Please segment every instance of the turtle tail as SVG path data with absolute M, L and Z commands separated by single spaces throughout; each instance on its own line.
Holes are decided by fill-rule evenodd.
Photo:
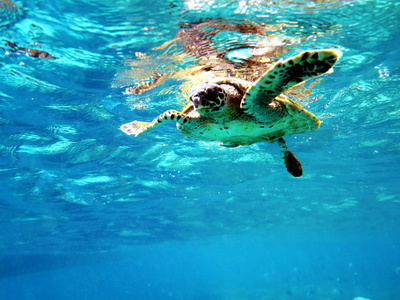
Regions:
M 278 140 L 278 144 L 280 148 L 282 155 L 287 171 L 295 177 L 301 177 L 303 173 L 302 168 L 302 166 L 300 162 L 294 155 L 287 146 L 286 142 L 283 138 L 279 138 Z

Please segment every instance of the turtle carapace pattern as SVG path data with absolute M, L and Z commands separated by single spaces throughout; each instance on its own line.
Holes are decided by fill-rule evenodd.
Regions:
M 135 121 L 121 125 L 121 130 L 127 134 L 136 136 L 167 121 L 176 121 L 178 131 L 189 138 L 205 141 L 219 141 L 224 147 L 236 147 L 242 145 L 250 145 L 257 142 L 278 143 L 287 170 L 295 177 L 300 177 L 303 173 L 301 164 L 285 143 L 284 136 L 312 132 L 319 128 L 320 120 L 313 114 L 283 94 L 288 89 L 304 81 L 321 75 L 330 71 L 341 55 L 341 51 L 334 49 L 323 49 L 306 51 L 285 60 L 279 60 L 256 81 L 252 82 L 234 77 L 214 78 L 194 88 L 189 95 L 190 103 L 180 111 L 174 110 L 169 110 L 163 113 L 150 122 Z

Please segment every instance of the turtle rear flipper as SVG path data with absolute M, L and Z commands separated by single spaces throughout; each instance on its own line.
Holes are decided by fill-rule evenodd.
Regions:
M 156 117 L 152 122 L 133 121 L 129 123 L 124 124 L 119 128 L 128 135 L 135 135 L 136 137 L 140 134 L 146 131 L 156 127 L 160 124 L 166 121 L 172 120 L 182 124 L 187 123 L 190 119 L 180 112 L 175 110 L 169 110 Z
M 290 173 L 295 177 L 301 177 L 303 173 L 302 168 L 302 166 L 300 162 L 294 155 L 286 145 L 286 141 L 282 138 L 281 138 L 279 139 L 278 140 L 278 144 L 281 150 L 283 160 L 287 170 Z
M 298 83 L 323 74 L 329 71 L 337 61 L 341 55 L 340 50 L 328 49 L 322 50 L 306 51 L 283 61 L 281 59 L 267 71 L 253 86 L 248 89 L 241 105 L 244 111 L 259 120 L 265 120 L 266 116 L 270 115 L 274 108 L 271 102 L 279 95 Z

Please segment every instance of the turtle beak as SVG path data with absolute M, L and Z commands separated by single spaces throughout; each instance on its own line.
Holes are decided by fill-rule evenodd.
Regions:
M 197 111 L 201 114 L 206 112 L 208 107 L 205 105 L 209 102 L 205 99 L 204 95 L 196 93 L 191 96 L 191 100 L 196 110 Z
M 191 95 L 191 100 L 193 104 L 196 109 L 207 106 L 209 105 L 209 101 L 204 93 L 205 92 L 198 92 Z
M 201 103 L 201 99 L 199 95 L 197 94 L 191 96 L 191 100 L 193 104 L 196 109 L 200 106 L 202 106 Z

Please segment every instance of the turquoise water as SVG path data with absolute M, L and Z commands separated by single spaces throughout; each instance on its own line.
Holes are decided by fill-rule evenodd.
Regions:
M 400 4 L 395 1 L 169 1 L 115 1 L 97 0 L 13 1 L 1 0 L 0 7 L 1 72 L 0 77 L 0 299 L 353 299 L 358 296 L 373 300 L 400 299 L 400 142 L 399 72 L 400 68 Z M 179 109 L 179 80 L 169 79 L 152 90 L 136 96 L 125 91 L 156 70 L 177 70 L 195 64 L 195 60 L 180 60 L 181 47 L 154 49 L 175 38 L 181 24 L 208 19 L 223 18 L 232 22 L 255 22 L 265 25 L 280 41 L 291 40 L 284 58 L 308 49 L 335 47 L 344 53 L 332 74 L 325 75 L 301 103 L 324 121 L 316 132 L 286 137 L 290 147 L 303 164 L 304 177 L 294 178 L 285 171 L 277 145 L 262 144 L 228 149 L 217 144 L 188 140 L 169 124 L 136 138 L 124 135 L 119 129 L 120 125 L 135 119 L 149 120 L 170 108 Z M 234 37 L 219 35 L 213 41 L 219 50 L 235 45 Z M 237 35 L 241 43 L 263 43 L 261 37 Z

